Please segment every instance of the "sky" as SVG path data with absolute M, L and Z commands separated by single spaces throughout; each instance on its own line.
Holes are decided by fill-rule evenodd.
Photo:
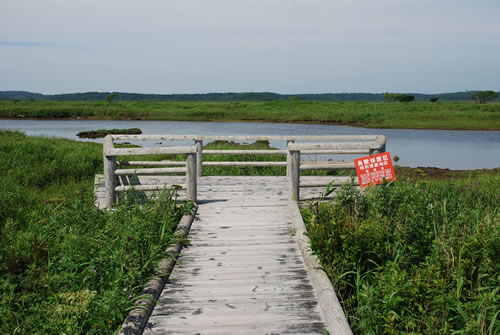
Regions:
M 438 93 L 472 90 L 500 90 L 500 0 L 195 0 L 83 0 L 0 0 L 0 90 L 21 90 L 50 94 L 96 91 L 168 94 L 179 93 L 236 92 L 317 93 L 365 92 Z

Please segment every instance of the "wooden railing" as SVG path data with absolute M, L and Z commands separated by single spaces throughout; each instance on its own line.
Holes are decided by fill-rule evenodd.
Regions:
M 151 147 L 129 148 L 115 148 L 112 135 L 107 135 L 103 140 L 104 167 L 106 208 L 110 208 L 118 201 L 118 192 L 123 192 L 133 188 L 138 191 L 154 191 L 160 189 L 161 185 L 119 185 L 119 176 L 160 175 L 186 173 L 186 200 L 197 201 L 197 184 L 196 161 L 197 145 L 172 147 Z M 117 161 L 116 156 L 143 155 L 156 155 L 159 154 L 186 154 L 186 162 L 162 161 Z M 159 168 L 144 168 L 118 169 L 119 166 L 179 166 L 181 167 Z
M 376 136 L 346 136 L 338 140 L 349 140 L 349 142 L 325 143 L 288 143 L 288 161 L 287 172 L 289 184 L 289 199 L 295 201 L 300 201 L 300 171 L 305 169 L 322 170 L 349 169 L 355 169 L 354 161 L 344 162 L 327 162 L 313 163 L 301 162 L 301 152 L 313 152 L 319 154 L 366 154 L 370 155 L 385 152 L 386 137 L 382 135 Z M 373 141 L 355 142 L 351 140 L 361 140 L 373 139 Z
M 132 186 L 119 186 L 117 178 L 121 175 L 148 175 L 178 173 L 186 172 L 187 186 L 187 199 L 196 201 L 196 176 L 203 176 L 203 167 L 210 166 L 220 166 L 287 167 L 287 176 L 289 177 L 290 199 L 299 201 L 300 175 L 300 170 L 325 170 L 354 169 L 354 162 L 301 162 L 300 155 L 311 154 L 371 154 L 385 151 L 385 137 L 381 135 L 286 136 L 211 136 L 183 135 L 108 135 L 104 140 L 104 153 L 106 188 L 106 193 L 109 207 L 116 202 L 116 193 L 128 190 Z M 203 141 L 284 141 L 287 145 L 287 150 L 208 150 L 203 148 Z M 204 161 L 204 156 L 213 154 L 236 155 L 287 155 L 287 161 Z M 123 148 L 114 148 L 114 140 L 135 141 L 193 141 L 193 145 L 173 147 Z M 186 154 L 186 162 L 168 161 L 130 161 L 116 162 L 116 155 L 147 155 L 149 154 Z M 139 191 L 146 191 L 155 190 L 159 187 L 152 185 L 140 185 L 133 187 Z M 117 169 L 127 166 L 165 166 L 161 168 Z M 294 143 L 299 141 L 315 141 L 315 143 Z

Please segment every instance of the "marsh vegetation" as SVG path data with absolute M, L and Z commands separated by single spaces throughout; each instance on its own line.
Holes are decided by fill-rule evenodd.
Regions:
M 303 211 L 313 250 L 319 257 L 338 294 L 355 333 L 436 333 L 493 334 L 498 331 L 500 230 L 499 207 L 500 178 L 497 170 L 472 173 L 401 168 L 397 167 L 398 180 L 390 184 L 372 188 L 363 195 L 349 185 L 342 187 L 335 203 L 310 203 Z M 93 183 L 95 174 L 102 172 L 102 148 L 100 144 L 75 142 L 69 140 L 26 136 L 18 132 L 2 131 L 0 135 L 0 245 L 0 332 L 5 333 L 28 334 L 32 333 L 107 334 L 117 330 L 158 261 L 163 257 L 165 248 L 173 242 L 172 233 L 182 215 L 190 209 L 188 204 L 177 204 L 174 192 L 166 190 L 159 199 L 139 203 L 133 196 L 120 203 L 113 212 L 104 212 L 94 208 Z M 206 175 L 284 175 L 286 169 L 279 167 L 206 167 Z M 284 160 L 285 156 L 253 155 L 208 155 L 205 160 Z M 214 142 L 207 145 L 207 149 L 271 149 L 268 142 L 244 144 Z M 180 156 L 167 158 L 183 160 Z M 158 156 L 151 159 L 166 159 Z
M 318 256 L 337 293 L 354 332 L 360 334 L 497 334 L 500 328 L 498 316 L 500 305 L 500 264 L 499 260 L 500 250 L 500 197 L 498 193 L 500 178 L 498 174 L 489 173 L 479 176 L 433 181 L 423 177 L 418 180 L 398 181 L 372 188 L 362 194 L 350 185 L 343 185 L 334 203 L 311 203 L 303 211 L 304 220 L 307 226 L 313 252 Z
M 147 101 L 126 102 L 116 101 L 111 104 L 98 101 L 59 102 L 55 101 L 20 101 L 16 103 L 9 101 L 0 101 L 0 118 L 65 118 L 156 120 L 186 121 L 251 121 L 342 124 L 376 128 L 459 129 L 500 129 L 500 103 L 483 104 L 460 102 L 445 102 L 433 103 L 429 102 L 407 103 L 355 102 L 323 102 L 292 100 L 286 101 L 249 102 L 169 102 Z
M 102 145 L 28 136 L 14 132 L 0 132 L 0 262 L 0 332 L 4 334 L 63 334 L 108 334 L 117 330 L 127 314 L 127 309 L 131 307 L 159 260 L 165 257 L 164 251 L 173 241 L 172 234 L 181 216 L 189 209 L 188 205 L 177 205 L 174 192 L 166 190 L 157 200 L 137 202 L 135 196 L 124 201 L 113 211 L 100 211 L 94 207 L 93 185 L 95 173 L 102 171 Z

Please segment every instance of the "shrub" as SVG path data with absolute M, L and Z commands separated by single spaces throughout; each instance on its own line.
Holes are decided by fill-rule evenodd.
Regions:
M 484 104 L 490 101 L 494 100 L 498 97 L 498 93 L 490 90 L 486 91 L 480 91 L 472 95 L 472 99 L 480 103 L 480 104 Z
M 313 203 L 303 213 L 311 243 L 312 250 L 318 255 L 338 294 L 355 333 L 434 333 L 494 334 L 499 328 L 500 324 L 497 316 L 500 305 L 499 284 L 500 284 L 498 255 L 500 251 L 499 197 L 496 191 L 500 185 L 500 177 L 494 176 L 471 182 L 459 182 L 439 184 L 396 182 L 375 187 L 362 194 L 350 185 L 341 187 L 335 203 L 323 204 Z
M 414 96 L 410 95 L 402 94 L 398 94 L 386 92 L 384 95 L 384 102 L 393 102 L 397 101 L 402 102 L 410 102 L 414 100 L 415 98 Z
M 402 95 L 398 97 L 398 100 L 401 102 L 410 102 L 414 100 L 415 98 L 414 96 L 410 95 Z

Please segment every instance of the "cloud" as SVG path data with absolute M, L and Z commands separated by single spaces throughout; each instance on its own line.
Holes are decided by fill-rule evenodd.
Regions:
M 148 0 L 141 2 L 129 0 L 43 0 L 8 1 L 0 13 L 0 89 L 29 89 L 42 92 L 80 91 L 91 90 L 172 93 L 227 91 L 271 91 L 284 93 L 360 91 L 381 92 L 389 91 L 428 92 L 484 88 L 498 90 L 500 44 L 494 42 L 500 33 L 500 0 L 378 0 L 337 0 L 190 0 L 186 1 Z
M 53 42 L 41 41 L 12 41 L 0 40 L 0 48 L 1 46 L 10 47 L 25 47 L 48 48 L 74 48 L 77 46 L 73 45 L 64 43 Z

